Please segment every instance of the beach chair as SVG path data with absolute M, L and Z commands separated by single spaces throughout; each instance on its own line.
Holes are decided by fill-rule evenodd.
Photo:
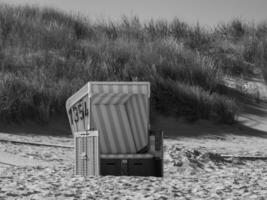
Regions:
M 71 128 L 74 137 L 77 137 L 77 133 L 84 131 L 97 130 L 99 137 L 99 156 L 100 164 L 99 171 L 100 175 L 120 175 L 143 176 L 152 176 L 163 177 L 163 137 L 162 132 L 150 130 L 149 118 L 150 110 L 150 82 L 89 82 L 66 101 L 66 107 Z M 76 166 L 79 163 L 80 155 L 76 153 Z M 85 156 L 83 152 L 82 156 Z

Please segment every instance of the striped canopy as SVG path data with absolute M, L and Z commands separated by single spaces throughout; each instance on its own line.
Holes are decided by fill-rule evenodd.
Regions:
M 136 153 L 146 147 L 148 143 L 149 113 L 150 84 L 146 82 L 90 82 L 69 98 L 66 105 L 72 130 L 73 133 L 91 128 L 95 128 L 99 130 L 100 153 L 109 154 L 115 154 Z M 84 110 L 85 104 L 88 111 L 88 115 L 81 113 L 77 111 Z
M 147 135 L 148 122 L 147 117 L 148 117 L 147 100 L 146 96 L 141 94 L 107 93 L 102 94 L 96 94 L 91 97 L 91 126 L 98 129 L 100 133 L 100 145 L 101 153 L 135 153 L 137 152 L 147 145 L 148 140 Z

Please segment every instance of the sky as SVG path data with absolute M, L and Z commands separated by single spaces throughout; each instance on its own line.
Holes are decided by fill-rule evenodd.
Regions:
M 258 23 L 267 20 L 267 0 L 0 0 L 0 2 L 19 5 L 36 5 L 57 8 L 64 11 L 76 14 L 77 13 L 87 16 L 93 20 L 106 19 L 119 20 L 123 15 L 130 16 L 138 16 L 142 21 L 146 21 L 150 19 L 164 19 L 171 21 L 174 17 L 178 17 L 181 20 L 191 24 L 199 23 L 200 25 L 209 26 L 213 26 L 221 22 L 227 22 L 235 18 L 241 19 L 247 22 L 253 22 Z

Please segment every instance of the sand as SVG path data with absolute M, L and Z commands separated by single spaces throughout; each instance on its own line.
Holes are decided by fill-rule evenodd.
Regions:
M 109 176 L 89 177 L 85 178 L 73 175 L 74 153 L 72 149 L 9 143 L 1 142 L 0 151 L 8 155 L 12 155 L 27 161 L 16 166 L 0 165 L 0 199 L 267 199 L 267 161 L 261 160 L 254 161 L 222 158 L 221 154 L 244 156 L 267 156 L 267 133 L 245 126 L 224 126 L 205 121 L 201 121 L 191 124 L 181 121 L 177 122 L 173 119 L 158 116 L 158 126 L 165 125 L 166 129 L 164 144 L 164 178 L 148 177 L 127 177 L 123 176 L 117 177 Z M 70 137 L 40 136 L 24 134 L 19 135 L 0 133 L 0 138 L 6 138 L 24 141 L 40 142 L 73 146 L 73 139 Z M 32 166 L 33 161 L 38 164 Z M 262 121 L 263 127 L 266 122 Z
M 193 123 L 188 123 L 183 120 L 179 120 L 158 115 L 153 120 L 152 128 L 164 130 L 165 135 L 164 144 L 164 178 L 148 177 L 103 176 L 86 178 L 73 175 L 74 163 L 74 149 L 42 146 L 35 146 L 24 144 L 16 144 L 0 142 L 0 161 L 7 164 L 0 163 L 0 199 L 93 199 L 223 199 L 257 199 L 262 200 L 267 199 L 267 160 L 250 160 L 234 158 L 225 158 L 220 155 L 249 156 L 267 156 L 267 103 L 252 102 L 243 105 L 237 124 L 230 126 L 218 124 L 203 120 Z M 29 133 L 27 127 L 24 132 L 15 131 L 16 126 L 13 133 L 11 129 L 5 133 L 0 133 L 0 138 L 60 145 L 73 146 L 73 139 L 69 136 L 53 136 L 54 130 L 41 131 L 48 134 L 50 135 L 36 135 L 38 128 L 33 128 Z

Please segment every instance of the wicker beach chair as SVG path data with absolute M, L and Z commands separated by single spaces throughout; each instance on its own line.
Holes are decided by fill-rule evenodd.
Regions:
M 77 92 L 67 100 L 66 105 L 69 120 L 74 137 L 76 137 L 78 132 L 94 129 L 98 131 L 99 135 L 99 152 L 100 166 L 99 171 L 100 175 L 122 175 L 145 176 L 163 176 L 163 145 L 161 132 L 154 132 L 150 130 L 149 118 L 150 108 L 150 82 L 89 82 Z M 80 155 L 76 153 L 76 165 L 79 165 L 79 159 L 84 158 L 84 153 Z M 75 167 L 80 169 L 80 165 Z

